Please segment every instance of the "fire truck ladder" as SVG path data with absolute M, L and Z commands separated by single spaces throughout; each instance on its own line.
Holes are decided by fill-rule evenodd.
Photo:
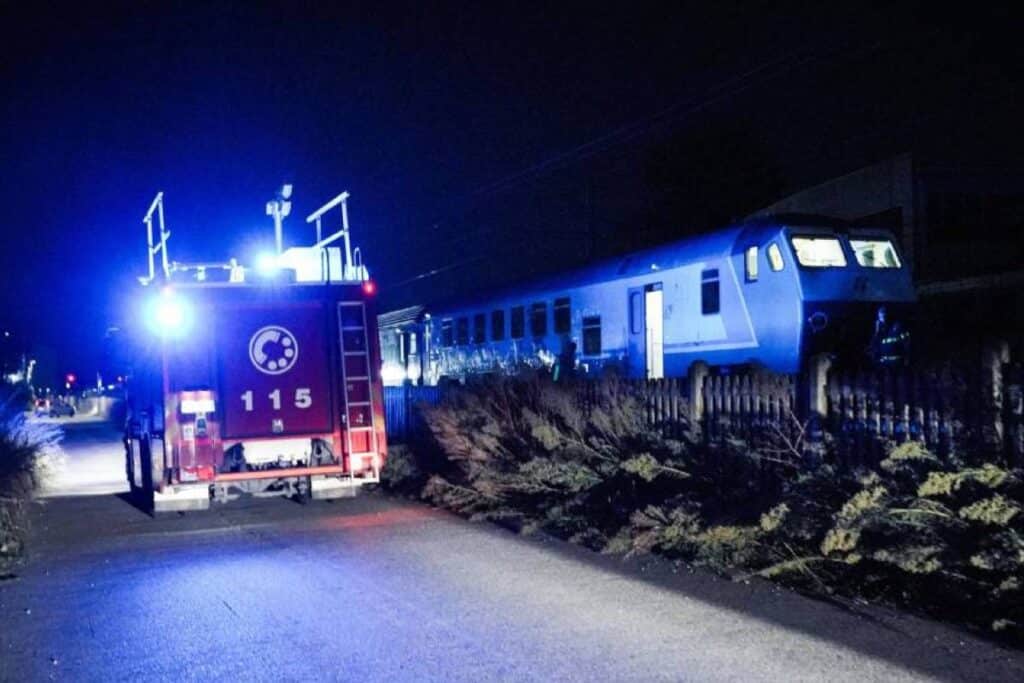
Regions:
M 371 455 L 374 480 L 379 478 L 379 456 L 375 409 L 370 373 L 372 368 L 366 321 L 366 310 L 363 302 L 339 302 L 339 316 L 341 347 L 344 368 L 346 449 L 349 459 L 349 477 L 354 479 L 353 461 Z M 354 452 L 353 433 L 367 433 L 371 436 L 365 441 L 371 450 Z M 362 368 L 350 376 L 349 367 Z M 348 359 L 361 360 L 350 364 Z M 358 397 L 355 401 L 349 400 L 350 396 Z M 363 419 L 368 413 L 368 421 Z

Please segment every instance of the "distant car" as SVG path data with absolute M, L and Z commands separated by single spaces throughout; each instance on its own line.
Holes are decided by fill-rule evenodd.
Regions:
M 34 413 L 36 417 L 49 415 L 50 410 L 49 400 L 41 398 L 35 400 L 34 407 Z
M 62 402 L 56 402 L 51 405 L 49 413 L 50 417 L 73 417 L 75 414 L 75 409 L 71 404 Z

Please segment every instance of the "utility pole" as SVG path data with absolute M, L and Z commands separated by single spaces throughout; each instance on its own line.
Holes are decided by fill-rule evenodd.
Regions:
M 267 202 L 266 207 L 266 215 L 273 217 L 275 226 L 275 240 L 276 252 L 279 256 L 283 251 L 283 234 L 282 227 L 283 219 L 289 215 L 291 210 L 291 205 L 290 198 L 293 188 L 291 184 L 286 183 L 273 199 Z

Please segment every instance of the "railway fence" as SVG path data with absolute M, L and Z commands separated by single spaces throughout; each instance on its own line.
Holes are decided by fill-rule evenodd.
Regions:
M 670 437 L 688 436 L 710 442 L 740 439 L 812 460 L 828 456 L 840 467 L 875 466 L 883 459 L 891 444 L 917 440 L 941 457 L 971 453 L 1017 466 L 1024 466 L 1024 372 L 1020 361 L 1012 359 L 1006 343 L 988 345 L 979 358 L 973 356 L 929 368 L 898 368 L 853 371 L 833 366 L 828 356 L 813 357 L 803 373 L 790 375 L 756 371 L 726 374 L 716 373 L 702 363 L 695 363 L 687 377 L 650 380 L 618 379 L 640 400 L 647 423 Z M 399 443 L 410 440 L 425 427 L 416 407 L 419 403 L 438 404 L 451 388 L 406 385 L 385 388 L 385 409 L 389 439 Z M 581 410 L 590 408 L 603 380 L 576 380 L 575 391 Z

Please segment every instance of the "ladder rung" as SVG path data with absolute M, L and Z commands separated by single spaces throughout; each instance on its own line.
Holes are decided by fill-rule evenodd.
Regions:
M 360 402 L 348 402 L 347 405 L 350 406 L 366 406 L 371 405 L 369 401 L 362 401 Z
M 346 356 L 366 356 L 368 355 L 366 351 L 345 351 L 344 354 Z
M 345 379 L 347 380 L 356 381 L 365 380 L 369 380 L 369 376 L 360 376 L 356 377 L 349 377 Z
M 376 451 L 365 451 L 367 452 L 349 453 L 349 457 L 363 457 L 377 455 Z
M 369 431 L 375 428 L 372 426 L 364 426 L 362 427 L 351 427 L 346 431 L 355 432 Z
M 365 329 L 363 326 L 343 326 L 341 329 L 344 331 L 361 331 Z

